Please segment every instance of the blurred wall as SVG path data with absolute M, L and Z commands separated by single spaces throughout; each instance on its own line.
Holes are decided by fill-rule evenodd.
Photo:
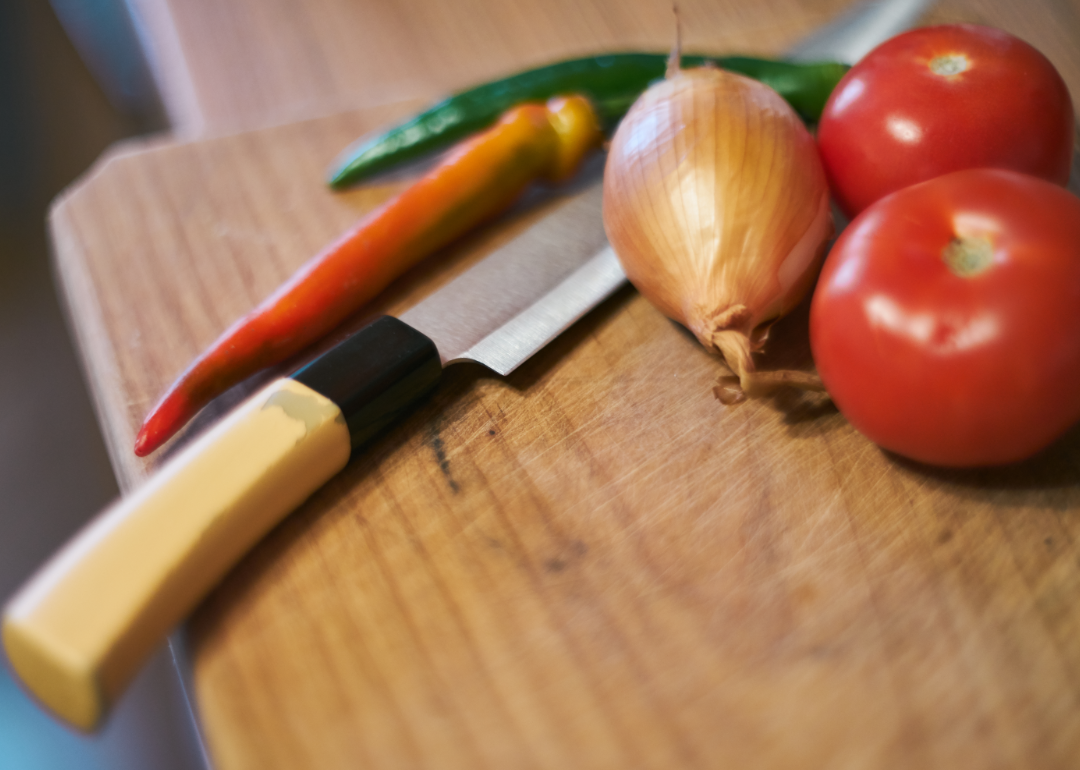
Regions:
M 133 93 L 130 86 L 138 83 L 138 49 L 124 24 L 123 0 L 56 0 L 64 26 L 47 0 L 0 0 L 0 405 L 0 601 L 4 599 L 79 526 L 118 493 L 52 280 L 45 222 L 48 203 L 87 168 L 106 146 L 124 137 L 156 127 L 156 113 L 143 92 Z M 0 668 L 0 770 L 144 770 L 186 770 L 203 766 L 190 731 L 186 709 L 167 650 L 143 673 L 101 734 L 90 738 L 76 734 L 48 717 L 19 689 L 4 666 Z M 92 75 L 86 63 L 93 62 L 99 80 Z M 71 42 L 78 39 L 83 56 Z

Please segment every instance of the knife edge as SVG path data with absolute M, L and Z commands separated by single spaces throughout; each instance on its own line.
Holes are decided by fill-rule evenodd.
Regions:
M 469 360 L 482 364 L 502 375 L 508 375 L 522 363 L 564 331 L 626 282 L 626 276 L 612 248 L 608 246 L 602 249 L 549 293 L 456 358 L 447 363 Z

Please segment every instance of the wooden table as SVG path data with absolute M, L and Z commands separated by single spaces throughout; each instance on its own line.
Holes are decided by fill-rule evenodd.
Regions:
M 921 467 L 884 454 L 858 435 L 826 401 L 782 397 L 727 410 L 711 394 L 722 368 L 692 340 L 630 289 L 622 291 L 505 381 L 469 366 L 452 369 L 438 394 L 366 452 L 268 537 L 200 609 L 188 627 L 199 716 L 218 770 L 345 767 L 535 768 L 977 768 L 1080 767 L 1080 430 L 1028 463 L 997 471 L 950 472 Z M 606 0 L 404 0 L 133 0 L 153 50 L 176 136 L 118 147 L 57 203 L 51 221 L 58 275 L 118 477 L 130 490 L 161 460 L 137 461 L 130 449 L 137 424 L 156 397 L 193 355 L 351 221 L 403 184 L 400 178 L 333 195 L 322 187 L 323 169 L 346 143 L 446 90 L 554 58 L 606 49 L 669 47 L 673 25 L 667 3 Z M 681 5 L 687 49 L 776 53 L 849 5 L 845 0 L 686 0 Z M 972 20 L 1010 29 L 1045 51 L 1080 99 L 1080 4 L 1075 0 L 944 0 L 928 20 Z M 518 228 L 529 212 L 518 212 L 406 275 L 367 312 L 404 309 Z M 776 365 L 809 366 L 804 311 L 779 324 L 767 360 Z M 212 405 L 178 443 L 188 439 L 254 386 L 251 382 Z

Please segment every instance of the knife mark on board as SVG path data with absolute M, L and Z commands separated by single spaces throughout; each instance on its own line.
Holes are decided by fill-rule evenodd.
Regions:
M 588 547 L 582 540 L 574 539 L 565 547 L 559 555 L 547 559 L 542 563 L 546 572 L 553 573 L 557 573 L 562 572 L 581 560 L 588 552 Z
M 435 455 L 436 461 L 440 470 L 445 478 L 449 487 L 455 495 L 460 491 L 460 487 L 452 475 L 449 460 L 446 453 L 444 441 L 441 436 L 440 427 L 440 421 L 436 421 L 431 424 L 428 433 L 428 441 Z

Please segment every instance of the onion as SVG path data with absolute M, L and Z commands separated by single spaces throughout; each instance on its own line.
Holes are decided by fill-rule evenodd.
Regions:
M 758 395 L 784 383 L 820 390 L 818 378 L 801 372 L 757 372 L 751 355 L 763 347 L 771 323 L 795 307 L 811 288 L 833 230 L 826 179 L 814 140 L 791 107 L 771 88 L 743 76 L 713 68 L 679 70 L 675 65 L 667 78 L 646 90 L 623 119 L 613 138 L 604 173 L 603 214 L 606 233 L 631 283 L 665 315 L 687 327 L 708 350 L 720 354 L 739 379 L 738 387 L 725 401 L 741 400 L 742 395 Z

